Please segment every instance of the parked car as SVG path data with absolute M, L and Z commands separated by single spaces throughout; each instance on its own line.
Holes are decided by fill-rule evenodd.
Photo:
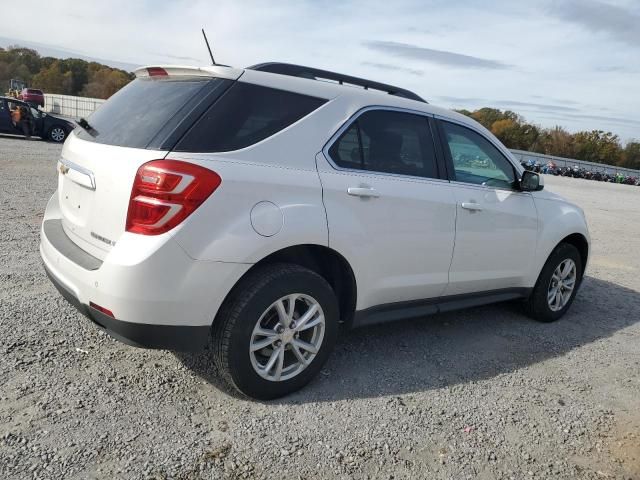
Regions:
M 25 102 L 8 97 L 0 97 L 0 133 L 5 133 L 35 136 L 56 142 L 63 142 L 75 127 L 75 125 L 72 121 L 47 113 L 41 111 L 31 106 Z M 20 110 L 20 120 L 16 121 L 15 111 Z
M 44 95 L 42 90 L 30 88 L 23 88 L 20 93 L 18 97 L 19 99 L 24 101 L 32 106 L 44 108 L 45 104 Z
M 318 373 L 339 336 L 339 323 L 351 328 L 518 298 L 533 318 L 547 323 L 566 314 L 581 283 L 589 256 L 589 235 L 583 210 L 543 188 L 541 175 L 525 171 L 494 135 L 470 118 L 426 103 L 416 94 L 396 87 L 312 68 L 276 63 L 238 69 L 223 67 L 150 67 L 136 70 L 136 79 L 108 100 L 67 138 L 58 165 L 58 188 L 47 205 L 42 226 L 40 251 L 47 273 L 62 295 L 97 325 L 124 342 L 142 347 L 169 349 L 202 349 L 212 340 L 210 351 L 223 377 L 245 395 L 261 399 L 275 398 L 301 388 Z

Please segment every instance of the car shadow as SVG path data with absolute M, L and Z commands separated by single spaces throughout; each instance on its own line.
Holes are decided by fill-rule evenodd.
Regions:
M 301 391 L 268 403 L 284 404 L 332 401 L 403 394 L 478 381 L 514 371 L 545 360 L 563 355 L 586 344 L 611 336 L 616 332 L 640 321 L 640 293 L 613 283 L 591 277 L 586 277 L 573 305 L 565 317 L 554 323 L 538 323 L 525 316 L 518 303 L 506 303 L 435 315 L 421 319 L 384 324 L 344 332 L 331 357 L 317 378 Z M 181 353 L 177 356 L 186 366 L 214 386 L 234 397 L 240 397 L 222 381 L 207 353 L 193 354 Z
M 41 141 L 41 138 L 36 136 L 32 136 L 28 138 L 23 135 L 19 134 L 0 133 L 0 138 L 5 139 L 19 140 L 26 141 Z

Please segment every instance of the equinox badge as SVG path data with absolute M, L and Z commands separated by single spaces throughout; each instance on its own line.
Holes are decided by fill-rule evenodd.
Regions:
M 115 246 L 116 242 L 100 235 L 92 231 L 91 230 L 90 234 L 92 237 L 107 244 L 111 246 Z

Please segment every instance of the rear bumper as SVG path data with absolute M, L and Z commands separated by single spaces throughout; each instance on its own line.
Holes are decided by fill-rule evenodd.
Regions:
M 61 225 L 61 217 L 57 204 L 57 195 L 54 195 L 48 204 L 41 232 L 40 253 L 48 276 L 63 296 L 82 313 L 114 337 L 126 343 L 143 347 L 176 350 L 200 350 L 208 341 L 210 327 L 228 292 L 252 265 L 248 264 L 197 261 L 189 257 L 170 235 L 150 237 L 125 233 L 118 240 L 116 245 L 101 259 L 95 258 L 75 244 L 66 234 Z M 113 312 L 113 318 L 91 307 L 91 302 Z
M 83 303 L 54 276 L 45 266 L 45 271 L 50 280 L 63 297 L 80 312 L 99 327 L 106 331 L 109 335 L 126 344 L 142 348 L 163 349 L 181 351 L 195 351 L 204 349 L 208 342 L 210 330 L 209 326 L 158 325 L 127 322 L 113 318 Z

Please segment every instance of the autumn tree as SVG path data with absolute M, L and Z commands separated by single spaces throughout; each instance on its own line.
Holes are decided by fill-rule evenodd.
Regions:
M 80 95 L 91 80 L 95 83 L 87 91 L 97 92 L 100 98 L 107 98 L 119 88 L 133 79 L 133 74 L 97 63 L 74 58 L 58 59 L 51 57 L 41 57 L 36 50 L 14 46 L 4 49 L 0 47 L 0 94 L 7 90 L 10 79 L 18 79 L 26 82 L 29 87 L 44 89 L 45 93 Z M 101 89 L 95 82 L 106 81 L 107 85 Z M 116 72 L 114 75 L 107 72 Z
M 640 161 L 640 142 L 630 142 L 625 149 L 622 148 L 619 137 L 611 132 L 607 132 L 600 130 L 587 131 L 571 134 L 561 127 L 557 126 L 551 129 L 543 129 L 535 125 L 527 123 L 524 118 L 514 112 L 484 107 L 476 111 L 462 110 L 456 111 L 474 119 L 491 131 L 503 143 L 509 148 L 536 152 L 560 157 L 571 158 L 614 165 L 637 166 L 629 168 L 638 168 Z
M 519 122 L 517 119 L 507 118 L 495 121 L 490 127 L 490 131 L 506 145 L 510 148 L 524 150 L 533 150 L 538 141 L 540 134 L 539 128 L 531 124 Z
M 130 78 L 123 72 L 107 68 L 101 68 L 96 70 L 92 70 L 89 74 L 89 80 L 81 92 L 83 96 L 99 98 L 108 98 L 124 86 L 130 81 Z
M 517 123 L 521 120 L 518 115 L 510 111 L 503 111 L 496 109 L 485 107 L 470 113 L 469 116 L 481 124 L 486 128 L 490 130 L 495 122 L 503 120 L 510 120 Z
M 542 135 L 541 141 L 542 153 L 563 157 L 570 157 L 574 155 L 574 146 L 573 135 L 568 132 L 563 128 L 559 126 L 553 127 L 555 128 L 545 130 Z

